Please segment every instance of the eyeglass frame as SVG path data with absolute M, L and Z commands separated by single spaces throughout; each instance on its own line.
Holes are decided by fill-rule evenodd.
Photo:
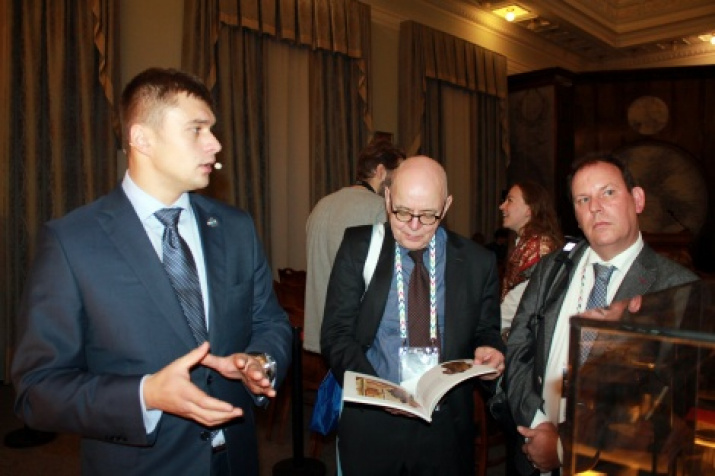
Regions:
M 442 219 L 444 215 L 444 206 L 439 214 L 432 215 L 434 221 L 427 223 L 423 223 L 423 217 L 431 215 L 423 213 L 419 214 L 414 214 L 406 210 L 395 210 L 394 206 L 391 206 L 390 212 L 394 215 L 397 220 L 402 223 L 408 223 L 416 217 L 421 225 L 425 226 L 429 226 L 433 225 Z M 407 214 L 411 217 L 403 221 L 398 214 Z

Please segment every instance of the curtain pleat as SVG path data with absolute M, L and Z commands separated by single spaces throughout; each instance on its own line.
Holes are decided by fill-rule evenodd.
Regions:
M 218 120 L 217 133 L 224 146 L 221 157 L 224 167 L 221 174 L 213 174 L 212 184 L 205 192 L 249 211 L 255 220 L 266 251 L 270 257 L 270 205 L 267 130 L 266 100 L 261 81 L 265 72 L 260 53 L 261 41 L 282 40 L 296 46 L 307 46 L 311 52 L 309 111 L 306 118 L 310 123 L 310 203 L 314 203 L 324 195 L 354 180 L 355 162 L 360 149 L 367 144 L 371 126 L 369 82 L 370 24 L 370 7 L 352 0 L 185 0 L 184 37 L 182 51 L 182 68 L 195 73 L 210 85 L 214 72 Z
M 119 77 L 119 23 L 118 6 L 113 2 L 98 0 L 92 0 L 92 11 L 94 20 L 92 26 L 93 30 L 94 44 L 99 54 L 99 81 L 102 86 L 106 100 L 112 108 L 112 120 L 116 137 L 121 138 L 121 129 L 116 101 L 119 96 L 119 85 L 117 81 Z
M 324 196 L 342 187 L 355 181 L 356 162 L 360 151 L 367 143 L 368 132 L 365 123 L 359 114 L 362 100 L 359 93 L 359 83 L 360 77 L 359 66 L 346 57 L 325 52 L 317 51 L 310 55 L 310 85 L 311 175 L 311 185 L 310 200 L 311 206 Z
M 488 159 L 474 161 L 472 169 L 474 187 L 472 189 L 471 203 L 475 205 L 473 232 L 481 232 L 488 237 L 493 236 L 494 231 L 500 226 L 501 216 L 498 208 L 501 202 L 502 193 L 506 187 L 506 155 L 498 152 L 505 150 L 505 143 L 509 143 L 506 132 L 506 124 L 500 124 L 499 120 L 503 113 L 502 109 L 504 102 L 495 96 L 482 93 L 472 93 L 470 103 L 471 117 L 477 117 L 486 123 L 481 126 L 472 124 L 472 129 L 470 149 L 477 157 Z
M 196 17 L 206 17 L 205 9 L 214 8 L 218 15 L 214 20 L 236 27 L 247 28 L 279 39 L 292 41 L 297 44 L 342 54 L 355 58 L 361 58 L 367 54 L 362 45 L 361 26 L 360 3 L 352 0 L 185 0 L 185 11 L 189 16 L 189 24 L 196 27 Z
M 414 154 L 420 148 L 424 111 L 424 96 L 427 88 L 426 79 L 433 78 L 482 93 L 493 95 L 506 102 L 507 94 L 507 77 L 506 58 L 502 55 L 485 49 L 448 34 L 411 21 L 401 23 L 400 32 L 400 71 L 403 73 L 399 100 L 400 118 L 400 139 L 408 154 Z M 505 124 L 501 117 L 498 123 Z
M 219 158 L 224 167 L 221 172 L 213 174 L 210 185 L 201 192 L 246 210 L 252 215 L 260 236 L 269 236 L 271 223 L 267 219 L 267 210 L 270 205 L 270 195 L 268 191 L 266 166 L 268 154 L 266 135 L 266 115 L 264 85 L 263 51 L 261 38 L 254 31 L 234 28 L 225 25 L 221 27 L 217 48 L 217 55 L 219 62 L 217 81 L 214 92 L 217 98 L 217 124 L 216 131 L 223 148 Z
M 309 177 L 310 135 L 309 122 L 306 118 L 309 107 L 309 60 L 311 52 L 306 48 L 296 48 L 282 41 L 267 41 L 265 44 L 267 113 L 270 118 L 268 125 L 268 141 L 270 145 L 269 164 L 269 184 L 271 203 L 270 215 L 271 225 L 271 258 L 274 270 L 289 267 L 296 269 L 306 269 L 306 221 L 310 211 L 309 200 Z
M 508 137 L 506 57 L 450 35 L 411 21 L 401 23 L 400 36 L 400 64 L 401 78 L 399 104 L 400 118 L 399 130 L 401 143 L 409 155 L 423 153 L 445 163 L 447 167 L 466 171 L 472 177 L 473 189 L 467 202 L 458 205 L 468 207 L 473 218 L 471 233 L 482 232 L 489 237 L 499 222 L 498 201 L 506 184 L 506 168 L 509 154 Z M 468 159 L 452 157 L 445 161 L 446 144 L 458 138 L 452 136 L 456 132 L 444 126 L 445 90 L 449 87 L 463 88 L 469 93 L 470 113 L 463 119 L 469 123 L 469 149 Z M 455 171 L 448 169 L 448 176 Z
M 219 17 L 218 0 L 185 0 L 184 5 L 183 25 L 184 39 L 182 43 L 182 68 L 202 78 L 209 89 L 213 89 L 216 82 L 216 46 L 219 36 Z
M 112 109 L 118 78 L 117 26 L 119 3 L 109 0 L 55 0 L 51 2 L 36 0 L 10 0 L 3 3 L 3 48 L 8 65 L 0 74 L 0 89 L 13 92 L 3 104 L 6 115 L 2 134 L 7 134 L 2 147 L 3 180 L 1 189 L 0 214 L 3 224 L 2 254 L 4 258 L 0 302 L 0 326 L 3 343 L 11 350 L 14 327 L 26 274 L 35 251 L 35 241 L 41 225 L 49 219 L 59 217 L 107 192 L 116 185 L 116 152 L 119 138 L 115 135 L 116 117 Z
M 14 200 L 10 194 L 12 174 L 12 169 L 10 161 L 10 142 L 11 132 L 9 126 L 14 103 L 11 97 L 13 78 L 9 68 L 5 68 L 5 72 L 0 72 L 0 105 L 0 124 L 5 125 L 0 127 L 0 269 L 2 274 L 0 280 L 0 376 L 7 380 L 7 368 L 10 362 L 11 338 L 13 331 L 13 319 L 9 316 L 14 315 L 15 307 L 11 298 L 18 289 L 15 261 L 17 257 L 13 251 L 15 247 L 11 247 L 11 239 L 10 222 Z M 6 62 L 13 64 L 15 56 L 11 47 L 12 39 L 17 32 L 13 29 L 14 9 L 14 2 L 0 2 L 0 57 L 6 58 Z

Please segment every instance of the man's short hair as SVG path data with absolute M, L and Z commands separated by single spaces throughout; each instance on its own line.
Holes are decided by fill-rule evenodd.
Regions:
M 600 163 L 610 164 L 618 168 L 626 185 L 629 193 L 637 184 L 627 164 L 623 159 L 611 154 L 594 154 L 577 159 L 571 166 L 571 172 L 567 178 L 569 199 L 573 200 L 572 187 L 574 176 L 581 170 L 586 167 Z
M 156 68 L 149 68 L 133 78 L 123 90 L 120 103 L 120 118 L 122 129 L 124 148 L 127 149 L 129 140 L 129 127 L 136 122 L 146 122 L 154 126 L 158 126 L 163 118 L 163 114 L 166 109 L 176 105 L 178 101 L 177 97 L 181 92 L 204 101 L 213 110 L 213 100 L 210 92 L 203 82 L 197 77 L 188 73 L 174 69 Z
M 358 180 L 364 180 L 374 177 L 377 166 L 381 164 L 389 171 L 396 169 L 402 160 L 407 157 L 403 150 L 393 145 L 390 141 L 384 140 L 377 140 L 372 142 L 366 147 L 361 152 L 358 159 L 356 176 Z

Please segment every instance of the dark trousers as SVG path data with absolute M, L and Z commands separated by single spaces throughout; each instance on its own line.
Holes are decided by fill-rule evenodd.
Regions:
M 468 430 L 463 435 L 465 426 L 473 423 L 472 415 L 455 415 L 446 407 L 434 413 L 432 423 L 428 423 L 420 419 L 399 415 L 393 415 L 381 408 L 346 405 L 341 416 L 338 438 L 340 464 L 344 476 L 445 476 L 472 476 L 474 472 L 474 447 L 472 435 Z
M 228 454 L 225 449 L 212 455 L 211 464 L 211 476 L 230 476 L 230 470 L 228 460 Z

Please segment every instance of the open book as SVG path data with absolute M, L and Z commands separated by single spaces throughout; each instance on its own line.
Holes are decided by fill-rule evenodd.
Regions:
M 401 410 L 417 416 L 431 423 L 433 411 L 445 394 L 456 385 L 468 379 L 496 372 L 495 368 L 485 365 L 473 365 L 472 360 L 455 360 L 441 363 L 423 374 L 417 383 L 414 394 L 405 388 L 386 380 L 373 376 L 350 371 L 345 371 L 343 387 L 343 402 L 350 402 L 381 406 Z

